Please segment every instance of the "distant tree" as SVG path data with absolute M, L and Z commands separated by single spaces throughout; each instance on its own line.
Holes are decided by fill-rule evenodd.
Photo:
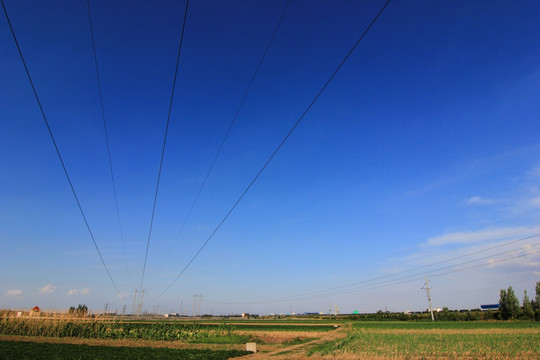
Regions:
M 535 314 L 533 307 L 533 305 L 527 294 L 527 293 L 526 289 L 524 292 L 523 303 L 523 314 L 526 319 L 533 319 Z
M 520 310 L 519 301 L 514 292 L 513 288 L 510 286 L 507 290 L 501 289 L 500 292 L 499 309 L 499 313 L 500 317 L 504 320 L 513 319 L 519 317 Z
M 536 294 L 534 302 L 534 307 L 537 311 L 538 310 L 540 309 L 540 281 L 536 283 Z
M 483 319 L 485 320 L 489 320 L 496 319 L 495 314 L 492 310 L 488 310 L 484 312 L 483 313 Z
M 73 307 L 73 306 L 69 309 L 68 313 L 75 316 L 82 317 L 86 316 L 88 312 L 88 307 L 84 304 L 79 304 L 77 308 Z

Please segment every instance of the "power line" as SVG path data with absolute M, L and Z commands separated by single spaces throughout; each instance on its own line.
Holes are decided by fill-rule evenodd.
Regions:
M 375 289 L 388 286 L 395 285 L 417 281 L 424 279 L 425 274 L 417 273 L 377 283 L 338 291 L 332 291 L 320 292 L 314 295 L 306 294 L 271 301 L 245 302 L 238 303 L 234 302 L 217 302 L 208 300 L 209 302 L 223 304 L 238 305 L 268 304 L 319 298 L 329 296 L 343 295 L 357 292 L 363 290 L 363 291 Z M 514 249 L 473 260 L 436 269 L 429 272 L 430 277 L 437 277 L 457 272 L 490 265 L 526 256 L 533 255 L 540 252 L 540 250 L 523 254 L 508 258 L 489 262 L 460 269 L 452 270 L 440 273 L 441 271 L 487 259 L 493 257 L 507 254 L 521 250 L 523 250 L 523 247 Z M 530 245 L 533 246 L 538 246 L 540 243 Z
M 129 269 L 125 247 L 125 244 L 119 208 L 116 185 L 113 168 L 112 161 L 108 131 L 104 107 L 102 89 L 99 71 L 96 48 L 95 40 L 92 17 L 91 13 L 90 0 L 86 0 L 87 4 L 90 30 L 91 36 L 93 53 L 99 97 L 102 119 L 106 142 L 106 146 L 108 158 L 110 174 L 111 178 L 118 224 L 121 240 L 124 259 L 128 275 L 131 279 L 131 274 Z
M 215 229 L 179 274 L 173 281 L 159 296 L 163 295 L 182 275 L 197 257 L 234 210 L 259 177 L 300 123 L 320 96 L 324 91 L 347 60 L 360 42 L 365 36 L 390 2 L 390 0 L 387 0 L 384 5 L 370 23 L 362 34 L 325 83 L 316 95 L 309 105 L 283 139 L 243 192 Z
M 233 127 L 242 108 L 247 96 L 250 91 L 255 80 L 263 63 L 269 49 L 287 11 L 292 0 L 288 0 L 287 4 L 282 12 L 280 17 L 267 44 L 262 56 L 241 99 L 240 103 L 229 125 L 221 142 L 201 185 L 197 192 L 189 210 L 171 247 L 165 259 L 162 263 L 159 273 L 170 257 L 176 243 L 179 239 L 190 216 L 200 196 L 211 173 L 224 145 Z
M 472 252 L 429 264 L 402 271 L 373 278 L 354 283 L 317 291 L 299 295 L 293 297 L 303 296 L 302 297 L 318 295 L 322 293 L 327 293 L 333 290 L 344 289 L 353 287 L 358 286 L 361 284 L 372 282 L 374 281 L 392 277 L 414 271 L 416 271 L 445 263 L 467 257 L 484 252 L 498 248 L 516 243 L 540 236 L 540 233 L 532 235 L 500 244 L 487 248 L 482 249 Z
M 167 137 L 168 130 L 170 121 L 170 117 L 172 108 L 175 89 L 178 71 L 179 61 L 180 57 L 186 21 L 189 3 L 189 0 L 187 0 L 186 3 L 185 10 L 181 32 L 178 51 L 177 57 L 170 100 L 163 143 L 158 174 L 156 187 L 152 210 L 149 232 L 147 242 L 143 267 L 140 286 L 141 290 L 143 286 L 146 266 L 149 248 L 151 237 L 154 218 L 157 199 L 164 156 Z
M 519 255 L 508 258 L 502 259 L 468 267 L 449 271 L 441 273 L 435 274 L 430 274 L 431 278 L 435 277 L 439 277 L 447 275 L 458 272 L 465 271 L 504 262 L 527 256 L 534 255 L 540 253 L 540 249 L 536 251 Z M 424 275 L 413 279 L 387 284 L 369 287 L 367 288 L 362 288 L 363 291 L 376 289 L 378 288 L 414 282 L 416 282 L 424 279 Z M 343 292 L 335 294 L 333 295 L 343 295 L 357 292 L 361 289 L 358 290 Z M 417 277 L 418 275 L 412 275 Z
M 523 250 L 523 247 L 516 249 L 514 249 L 496 254 L 481 258 L 445 267 L 433 270 L 435 273 L 429 271 L 430 277 L 435 277 L 457 272 L 489 265 L 526 256 L 536 254 L 540 251 L 536 251 L 519 255 L 514 257 L 509 258 L 490 262 L 483 264 L 472 266 L 466 268 L 453 270 L 441 273 L 436 273 L 441 271 L 472 263 L 479 261 L 488 259 L 494 256 L 498 256 L 507 254 L 521 250 Z M 393 283 L 398 280 L 403 280 L 411 277 L 418 276 L 422 276 L 417 279 L 422 279 L 424 275 L 418 273 L 399 278 L 386 281 L 368 288 L 366 289 L 371 289 L 391 285 L 399 284 L 403 282 Z M 337 293 L 332 293 L 332 295 L 342 295 L 352 293 L 365 288 L 361 287 L 350 289 Z M 540 243 L 537 243 L 530 246 L 536 246 L 540 245 Z
M 111 275 L 97 244 L 77 195 L 58 147 L 47 119 L 33 82 L 28 68 L 15 34 L 14 30 L 9 17 L 3 0 L 0 1 L 16 46 L 28 78 L 36 100 L 49 134 L 62 167 L 78 207 L 82 216 L 87 229 L 102 263 L 111 282 L 118 293 L 120 292 Z

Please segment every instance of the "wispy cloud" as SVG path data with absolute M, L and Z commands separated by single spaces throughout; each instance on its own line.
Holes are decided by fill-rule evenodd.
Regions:
M 512 255 L 507 260 L 503 259 L 490 259 L 487 261 L 490 265 L 490 267 L 503 267 L 526 268 L 536 269 L 540 268 L 540 253 L 537 246 L 536 248 L 532 244 L 527 244 L 508 255 Z
M 438 189 L 456 185 L 468 181 L 475 178 L 500 171 L 510 165 L 515 163 L 516 159 L 521 159 L 525 156 L 533 154 L 537 154 L 540 147 L 540 143 L 533 144 L 518 148 L 491 156 L 479 158 L 456 164 L 438 177 L 430 180 L 432 182 L 424 184 L 421 188 L 409 191 L 404 195 L 411 196 L 418 196 Z M 540 165 L 532 169 L 528 174 L 536 177 L 540 176 Z
M 482 197 L 480 196 L 474 196 L 466 200 L 466 203 L 469 205 L 483 205 L 492 204 L 498 201 L 495 201 L 497 200 Z
M 540 197 L 537 197 L 530 200 L 532 206 L 535 207 L 540 207 Z
M 536 233 L 540 233 L 540 227 L 513 227 L 489 229 L 484 229 L 476 231 L 450 233 L 430 238 L 421 246 L 439 246 L 451 244 L 465 244 L 478 243 L 486 241 L 495 241 L 517 236 L 528 236 Z
M 86 288 L 84 289 L 80 289 L 82 290 L 76 289 L 72 289 L 68 291 L 68 296 L 82 295 L 86 295 L 90 293 L 90 289 Z
M 22 295 L 22 291 L 19 289 L 11 289 L 6 292 L 6 296 L 14 297 L 16 296 L 20 296 Z
M 56 289 L 56 287 L 52 284 L 47 284 L 47 285 L 39 289 L 39 292 L 42 294 L 46 294 L 53 293 Z

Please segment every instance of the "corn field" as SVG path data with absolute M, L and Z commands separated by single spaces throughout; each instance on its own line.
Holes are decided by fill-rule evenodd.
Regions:
M 2 317 L 0 321 L 0 335 L 7 335 L 58 337 L 95 338 L 100 339 L 138 339 L 168 341 L 188 340 L 200 340 L 210 337 L 216 337 L 230 335 L 234 329 L 231 325 L 222 324 L 211 328 L 194 323 L 129 323 L 118 321 L 105 321 L 74 319 L 53 319 Z

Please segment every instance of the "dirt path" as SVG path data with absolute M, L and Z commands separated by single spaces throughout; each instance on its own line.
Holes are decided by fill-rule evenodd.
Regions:
M 244 356 L 235 359 L 249 360 L 268 359 L 284 360 L 285 359 L 303 359 L 307 358 L 307 352 L 313 345 L 346 337 L 351 330 L 351 324 L 346 324 L 336 330 L 322 333 L 316 333 L 319 335 L 318 339 L 310 341 L 305 343 L 287 346 L 276 345 L 272 346 L 257 347 L 258 352 L 257 353 Z

